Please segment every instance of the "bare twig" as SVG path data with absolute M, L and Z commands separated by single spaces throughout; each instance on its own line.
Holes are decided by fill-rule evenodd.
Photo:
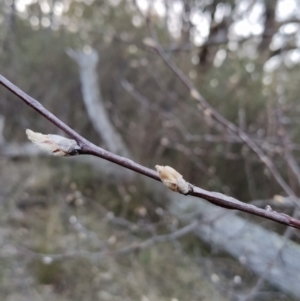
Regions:
M 93 155 L 104 159 L 129 169 L 158 181 L 161 181 L 157 173 L 153 170 L 136 163 L 133 161 L 123 157 L 116 155 L 97 146 L 90 142 L 68 126 L 45 108 L 36 100 L 31 97 L 0 74 L 0 83 L 27 104 L 74 139 L 75 139 L 80 147 L 77 154 L 86 155 Z M 238 200 L 220 193 L 207 191 L 191 184 L 191 189 L 187 194 L 204 199 L 215 205 L 229 209 L 233 209 L 245 212 L 272 220 L 282 224 L 300 229 L 300 220 L 297 219 L 285 214 L 276 212 L 272 210 L 267 210 L 259 208 L 250 204 L 244 203 Z M 242 133 L 242 136 L 247 142 L 249 138 L 245 138 L 246 134 Z M 220 115 L 220 118 L 228 122 L 225 118 Z M 271 161 L 265 159 L 266 163 Z M 293 197 L 295 197 L 294 193 L 291 193 Z M 232 127 L 236 128 L 232 123 Z

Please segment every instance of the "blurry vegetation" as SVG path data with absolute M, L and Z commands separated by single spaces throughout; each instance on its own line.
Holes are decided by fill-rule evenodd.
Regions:
M 83 105 L 77 66 L 66 54 L 67 48 L 82 49 L 96 48 L 100 57 L 98 68 L 99 82 L 111 120 L 126 142 L 136 161 L 151 168 L 156 164 L 170 165 L 177 169 L 192 183 L 204 188 L 229 194 L 244 201 L 271 198 L 282 191 L 255 155 L 238 142 L 225 141 L 230 138 L 227 132 L 218 126 L 197 105 L 179 81 L 156 54 L 144 45 L 143 40 L 149 33 L 132 1 L 105 0 L 101 1 L 33 1 L 22 9 L 21 1 L 7 0 L 1 3 L 0 54 L 1 73 L 41 103 L 61 119 L 95 144 L 102 145 L 101 139 L 94 130 Z M 1 157 L 2 172 L 6 172 L 5 181 L 3 176 L 1 199 L 6 213 L 0 213 L 4 233 L 10 225 L 15 232 L 7 235 L 13 242 L 40 253 L 62 253 L 69 249 L 77 250 L 82 245 L 91 251 L 98 251 L 98 246 L 84 239 L 70 227 L 69 217 L 74 216 L 105 241 L 110 240 L 119 247 L 144 239 L 144 234 L 125 231 L 108 224 L 107 212 L 134 222 L 163 224 L 157 228 L 158 234 L 169 232 L 176 221 L 166 213 L 163 217 L 156 213 L 164 210 L 164 200 L 157 200 L 144 190 L 142 183 L 129 184 L 117 183 L 103 178 L 89 167 L 50 159 L 35 159 L 7 161 Z M 282 146 L 278 135 L 277 104 L 281 105 L 285 115 L 285 121 L 293 141 L 296 159 L 299 153 L 300 134 L 298 117 L 300 110 L 299 99 L 299 64 L 291 59 L 293 48 L 277 56 L 278 69 L 267 68 L 274 57 L 258 52 L 259 38 L 239 43 L 230 42 L 218 45 L 212 60 L 205 62 L 206 67 L 201 63 L 199 51 L 191 34 L 186 43 L 176 34 L 172 35 L 166 19 L 153 9 L 152 16 L 159 39 L 166 50 L 187 45 L 190 51 L 168 51 L 178 65 L 193 81 L 195 85 L 212 106 L 228 119 L 248 132 L 250 136 L 263 146 L 292 186 L 294 181 L 284 160 Z M 169 244 L 159 245 L 143 252 L 119 259 L 106 258 L 93 263 L 81 258 L 47 263 L 35 258 L 28 263 L 20 259 L 18 268 L 11 262 L 11 269 L 0 257 L 0 299 L 9 301 L 26 300 L 9 294 L 17 289 L 7 280 L 19 277 L 29 270 L 37 287 L 35 296 L 44 296 L 43 300 L 174 300 L 223 300 L 233 297 L 224 288 L 213 286 L 220 281 L 210 277 L 214 271 L 206 259 L 202 262 L 206 269 L 201 270 L 194 262 L 195 258 L 210 256 L 211 252 L 208 246 L 192 241 L 188 237 L 184 239 L 184 247 Z M 18 100 L 8 91 L 1 89 L 0 112 L 5 118 L 4 138 L 11 142 L 25 142 L 25 128 L 47 133 L 58 133 L 58 129 Z M 248 287 L 244 284 L 235 286 L 231 280 L 238 274 L 246 278 L 249 286 L 255 277 L 227 256 L 220 255 L 221 261 L 227 264 L 220 272 L 233 292 Z M 227 5 L 233 15 L 239 3 L 252 1 L 185 1 L 195 5 L 195 10 L 213 15 L 218 5 Z M 144 99 L 146 105 L 128 93 L 121 85 L 126 79 Z M 53 297 L 46 289 L 49 285 L 61 297 Z M 228 271 L 228 262 L 234 267 L 234 271 Z M 184 21 L 178 17 L 179 26 Z
M 107 244 L 110 250 L 116 249 L 142 241 L 146 234 L 133 231 L 129 233 L 127 228 L 113 226 L 108 223 L 109 212 L 103 211 L 104 206 L 119 207 L 121 195 L 114 195 L 108 181 L 98 186 L 96 199 L 84 195 L 92 193 L 92 186 L 97 184 L 98 179 L 90 179 L 86 186 L 80 186 L 86 179 L 84 167 L 78 168 L 50 167 L 43 164 L 48 173 L 45 178 L 45 172 L 36 166 L 37 160 L 31 163 L 19 162 L 18 166 L 27 176 L 26 186 L 21 191 L 15 205 L 16 209 L 6 210 L 6 215 L 1 217 L 2 231 L 9 230 L 7 238 L 11 240 L 1 250 L 3 256 L 10 257 L 12 250 L 22 242 L 21 249 L 25 256 L 17 256 L 15 261 L 0 261 L 1 269 L 0 295 L 3 300 L 23 300 L 13 294 L 18 286 L 26 286 L 24 293 L 25 298 L 38 298 L 43 296 L 47 300 L 83 300 L 96 300 L 143 300 L 142 297 L 157 300 L 169 300 L 172 296 L 181 300 L 189 295 L 190 300 L 228 300 L 221 296 L 219 291 L 215 289 L 210 280 L 210 271 L 206 276 L 188 255 L 190 250 L 182 250 L 180 246 L 165 244 L 156 246 L 139 253 L 133 253 L 128 256 L 116 258 L 108 256 L 88 260 L 79 256 L 53 261 L 46 256 L 38 258 L 32 255 L 30 250 L 40 254 L 62 254 L 67 251 L 86 250 L 93 252 L 101 252 L 101 244 Z M 76 217 L 80 222 L 97 236 L 97 238 L 78 232 L 71 227 L 68 219 Z M 135 208 L 141 207 L 142 201 L 137 205 L 132 205 L 130 215 L 136 216 L 132 220 L 146 221 L 149 215 L 141 216 Z M 14 170 L 15 162 L 2 166 L 2 170 L 8 174 L 10 170 Z M 60 184 L 48 185 L 59 174 L 65 177 Z M 198 253 L 200 259 L 203 246 L 194 244 L 192 254 Z M 167 221 L 160 226 L 160 231 L 166 231 L 165 227 L 172 223 Z M 11 178 L 11 183 L 20 182 L 22 174 L 15 178 Z M 74 170 L 83 173 L 83 178 L 77 175 L 72 179 Z M 23 278 L 28 272 L 32 276 L 27 281 Z M 11 194 L 10 188 L 6 188 L 6 193 Z M 21 202 L 27 205 L 20 208 Z M 37 201 L 44 202 L 42 206 Z M 229 276 L 228 281 L 232 281 Z
M 49 109 L 68 124 L 94 142 L 101 144 L 99 138 L 93 130 L 86 114 L 81 114 L 84 110 L 76 66 L 64 52 L 68 47 L 79 48 L 91 46 L 97 49 L 100 55 L 99 72 L 99 81 L 111 119 L 124 138 L 137 161 L 148 166 L 152 166 L 159 162 L 171 164 L 193 182 L 207 189 L 222 191 L 244 200 L 252 199 L 247 188 L 247 177 L 245 173 L 245 158 L 241 156 L 242 148 L 240 144 L 206 141 L 205 135 L 222 136 L 222 131 L 212 122 L 206 121 L 209 117 L 197 110 L 197 104 L 192 100 L 177 78 L 162 63 L 161 59 L 143 44 L 143 38 L 149 35 L 133 5 L 123 0 L 117 5 L 104 1 L 87 4 L 83 2 L 71 1 L 67 11 L 61 16 L 56 16 L 54 11 L 52 28 L 49 20 L 51 13 L 43 13 L 37 10 L 38 2 L 28 6 L 26 13 L 21 14 L 22 18 L 16 18 L 14 26 L 10 28 L 7 21 L 2 28 L 3 39 L 1 61 L 3 74 L 31 95 L 40 100 Z M 241 45 L 238 51 L 221 45 L 215 57 L 215 65 L 204 71 L 198 63 L 197 48 L 188 52 L 175 52 L 174 57 L 183 71 L 189 75 L 201 92 L 220 113 L 236 124 L 243 123 L 246 130 L 252 135 L 263 141 L 278 144 L 275 110 L 278 97 L 276 89 L 281 68 L 271 73 L 265 73 L 260 57 L 250 52 L 253 47 L 250 41 Z M 41 131 L 53 132 L 58 131 L 40 116 L 19 102 L 12 100 L 13 96 L 7 91 L 3 91 L 3 100 L 0 105 L 2 114 L 11 117 L 6 120 L 5 135 L 10 140 L 24 140 L 23 128 L 35 128 Z M 297 81 L 299 76 L 298 65 L 294 65 L 285 72 L 284 80 L 287 116 L 293 123 L 300 108 L 297 104 Z M 250 153 L 248 159 L 254 183 L 258 187 L 255 198 L 265 198 L 281 192 L 273 180 L 268 181 L 263 173 L 263 169 L 257 166 L 255 156 Z M 128 80 L 140 94 L 148 100 L 149 107 L 145 107 L 122 88 L 121 81 Z M 157 17 L 156 26 L 162 43 L 167 49 L 170 37 L 165 23 Z M 297 129 L 293 129 L 293 138 L 295 142 L 299 139 Z M 271 152 L 271 156 L 279 160 L 275 152 Z M 156 107 L 151 107 L 151 103 L 155 103 Z M 241 112 L 245 115 L 242 121 Z M 18 114 L 22 109 L 22 117 Z M 61 7 L 55 2 L 55 7 Z M 4 8 L 9 11 L 9 5 Z

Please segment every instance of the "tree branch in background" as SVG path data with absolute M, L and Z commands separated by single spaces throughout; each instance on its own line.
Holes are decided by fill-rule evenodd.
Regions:
M 38 257 L 47 262 L 51 262 L 54 260 L 61 260 L 67 258 L 76 258 L 80 257 L 87 258 L 91 260 L 97 260 L 105 258 L 108 256 L 115 257 L 119 257 L 144 250 L 156 244 L 161 243 L 178 240 L 180 238 L 192 232 L 196 229 L 198 225 L 198 221 L 194 221 L 189 224 L 171 233 L 163 235 L 157 235 L 144 241 L 140 243 L 135 243 L 129 246 L 124 247 L 119 249 L 115 251 L 111 251 L 107 249 L 97 252 L 93 252 L 82 250 L 77 250 L 69 252 L 62 254 L 43 254 L 37 253 L 28 249 L 24 249 L 28 254 L 34 258 Z
M 191 96 L 196 100 L 197 100 L 203 109 L 205 114 L 209 116 L 228 130 L 234 134 L 238 137 L 259 157 L 260 161 L 266 165 L 266 166 L 271 172 L 273 176 L 278 183 L 291 198 L 293 198 L 296 206 L 300 208 L 300 206 L 297 202 L 297 196 L 291 188 L 286 182 L 281 175 L 273 162 L 255 142 L 243 131 L 215 110 L 197 90 L 194 85 L 189 79 L 169 57 L 164 51 L 157 38 L 156 33 L 152 25 L 148 22 L 152 37 L 153 38 L 147 38 L 144 40 L 145 44 L 154 49 L 160 56 L 166 64 L 180 80 L 189 91 Z
M 85 155 L 93 155 L 104 159 L 129 169 L 158 181 L 161 181 L 157 173 L 153 170 L 136 163 L 133 161 L 123 157 L 116 155 L 101 148 L 95 145 L 83 137 L 64 123 L 40 104 L 39 102 L 28 95 L 1 75 L 0 76 L 0 83 L 27 104 L 55 125 L 61 129 L 71 137 L 78 143 L 79 149 L 77 150 L 78 154 Z M 269 208 L 268 209 L 262 209 L 250 204 L 244 203 L 238 200 L 220 193 L 207 191 L 191 184 L 190 183 L 191 189 L 188 194 L 196 197 L 205 199 L 215 205 L 229 209 L 233 209 L 245 212 L 272 220 L 282 224 L 300 229 L 300 220 L 297 219 L 285 214 L 276 212 Z
M 278 104 L 277 109 L 277 116 L 278 122 L 279 127 L 278 134 L 281 140 L 284 152 L 284 155 L 287 163 L 289 167 L 293 173 L 297 181 L 299 186 L 300 186 L 300 168 L 295 158 L 290 146 L 291 144 L 290 138 L 283 121 L 284 117 L 283 115 L 283 111 L 280 105 L 281 104 Z

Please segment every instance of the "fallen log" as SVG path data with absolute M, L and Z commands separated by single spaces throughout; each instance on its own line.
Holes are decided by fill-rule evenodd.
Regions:
M 300 246 L 278 234 L 264 228 L 237 215 L 233 212 L 212 205 L 204 201 L 190 197 L 184 197 L 174 193 L 171 196 L 172 202 L 170 202 L 169 210 L 180 219 L 185 222 L 190 222 L 200 216 L 201 222 L 194 232 L 201 240 L 226 252 L 238 260 L 243 265 L 253 272 L 259 277 L 267 274 L 266 280 L 273 286 L 298 299 L 300 298 Z

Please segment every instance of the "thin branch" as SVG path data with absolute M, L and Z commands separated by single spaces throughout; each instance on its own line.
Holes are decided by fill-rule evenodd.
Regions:
M 78 154 L 85 155 L 93 155 L 104 159 L 129 169 L 158 181 L 161 181 L 157 173 L 153 170 L 136 163 L 133 161 L 123 157 L 116 155 L 97 146 L 87 140 L 68 126 L 45 108 L 36 100 L 28 95 L 0 74 L 0 84 L 2 85 L 39 113 L 74 139 L 75 139 L 80 147 Z M 191 184 L 191 189 L 187 194 L 204 199 L 215 205 L 229 209 L 233 209 L 245 212 L 272 220 L 282 224 L 300 229 L 300 220 L 294 218 L 288 215 L 271 210 L 262 209 L 250 204 L 244 203 L 238 200 L 220 193 L 207 191 Z
M 291 150 L 291 146 L 290 148 L 291 142 L 287 130 L 283 122 L 283 111 L 280 105 L 278 105 L 277 110 L 277 116 L 279 124 L 279 128 L 278 133 L 281 140 L 284 152 L 284 155 L 287 163 L 294 175 L 297 181 L 299 186 L 300 186 L 300 168 L 298 163 L 294 156 L 293 152 Z

